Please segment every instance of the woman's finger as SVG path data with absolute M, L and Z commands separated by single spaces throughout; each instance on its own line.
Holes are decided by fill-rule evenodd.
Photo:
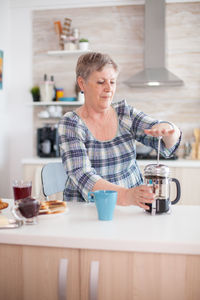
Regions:
M 176 131 L 173 129 L 169 130 L 163 130 L 162 132 L 162 136 L 170 136 L 171 135 Z
M 140 202 L 139 201 L 138 206 L 146 210 L 149 210 L 151 208 L 149 206 L 144 204 Z
M 171 130 L 165 129 L 156 130 L 154 129 L 145 129 L 144 132 L 148 135 L 150 135 L 156 137 L 163 136 L 167 136 L 171 135 L 176 131 L 173 129 L 169 129 Z

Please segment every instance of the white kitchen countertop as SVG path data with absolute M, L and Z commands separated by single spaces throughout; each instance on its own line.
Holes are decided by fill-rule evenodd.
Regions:
M 182 205 L 172 206 L 172 210 L 171 214 L 167 214 L 152 216 L 144 212 L 141 208 L 133 206 L 125 207 L 116 207 L 113 221 L 98 221 L 95 204 L 81 204 L 73 205 L 68 203 L 68 212 L 61 215 L 52 215 L 39 217 L 39 221 L 37 225 L 28 225 L 15 229 L 0 229 L 0 243 L 5 244 L 12 244 L 72 248 L 92 249 L 107 250 L 129 251 L 144 252 L 166 253 L 189 254 L 200 255 L 200 206 L 186 206 Z M 9 214 L 9 209 L 14 201 L 4 199 L 11 204 L 6 210 L 3 210 L 1 214 Z
M 175 160 L 160 160 L 161 165 L 162 163 L 170 167 L 192 167 L 199 168 L 200 166 L 200 160 L 194 160 L 182 159 L 179 159 Z M 61 158 L 45 158 L 34 157 L 30 158 L 26 158 L 22 159 L 21 163 L 24 165 L 29 164 L 43 164 L 41 165 L 51 162 L 61 162 Z M 138 165 L 141 166 L 145 166 L 148 164 L 155 164 L 156 162 L 156 160 L 137 160 Z

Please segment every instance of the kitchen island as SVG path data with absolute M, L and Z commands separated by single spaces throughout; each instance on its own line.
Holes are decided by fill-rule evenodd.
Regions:
M 98 221 L 96 209 L 94 204 L 69 204 L 66 213 L 59 215 L 41 216 L 37 225 L 26 226 L 16 229 L 0 230 L 0 254 L 1 266 L 6 268 L 6 276 L 1 277 L 0 287 L 5 299 L 12 299 L 12 293 L 6 284 L 7 278 L 15 291 L 15 299 L 89 299 L 89 294 L 94 296 L 97 292 L 99 300 L 116 299 L 200 299 L 200 206 L 172 206 L 172 213 L 153 216 L 143 212 L 141 208 L 132 206 L 128 207 L 116 207 L 113 221 Z M 43 279 L 47 287 L 43 289 Z

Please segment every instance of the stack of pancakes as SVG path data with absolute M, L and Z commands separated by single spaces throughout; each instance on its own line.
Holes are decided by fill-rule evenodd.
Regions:
M 66 202 L 57 200 L 52 200 L 50 201 L 41 201 L 40 206 L 39 215 L 53 214 L 65 212 L 66 208 Z

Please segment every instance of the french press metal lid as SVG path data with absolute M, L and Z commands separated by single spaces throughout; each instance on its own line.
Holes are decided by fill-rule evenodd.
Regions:
M 169 167 L 165 165 L 161 164 L 157 165 L 159 164 L 150 164 L 146 166 L 144 170 L 144 176 L 154 176 L 165 177 L 169 177 Z

